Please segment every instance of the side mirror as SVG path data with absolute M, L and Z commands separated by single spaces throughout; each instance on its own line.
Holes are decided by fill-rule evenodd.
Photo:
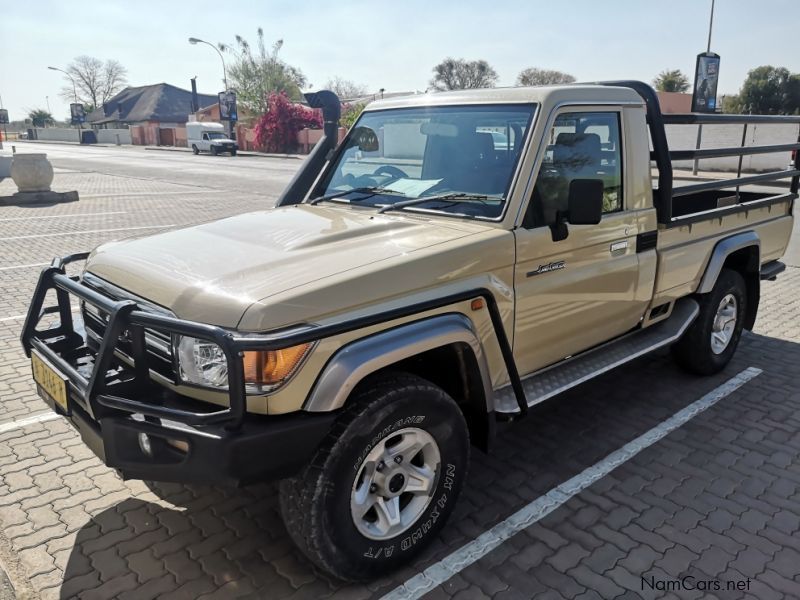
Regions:
M 350 135 L 350 142 L 348 143 L 348 147 L 356 146 L 363 152 L 373 152 L 379 150 L 379 142 L 377 134 L 370 128 L 362 126 L 354 128 Z
M 600 223 L 602 218 L 604 186 L 603 181 L 599 179 L 576 179 L 571 181 L 568 196 L 568 222 L 577 225 L 592 225 Z

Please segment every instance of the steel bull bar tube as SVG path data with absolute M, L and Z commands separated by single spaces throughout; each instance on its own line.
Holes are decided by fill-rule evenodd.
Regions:
M 224 423 L 227 429 L 236 430 L 242 425 L 246 412 L 246 397 L 242 353 L 249 350 L 271 351 L 311 342 L 481 297 L 485 301 L 521 415 L 527 414 L 528 406 L 512 351 L 494 295 L 488 288 L 475 288 L 433 299 L 321 326 L 299 326 L 279 331 L 255 334 L 242 334 L 219 327 L 142 311 L 134 300 L 113 301 L 64 273 L 68 263 L 87 259 L 88 252 L 57 259 L 41 273 L 21 335 L 21 342 L 27 356 L 33 348 L 59 367 L 86 404 L 94 418 L 109 409 L 196 425 Z M 107 394 L 105 377 L 113 358 L 118 339 L 123 332 L 132 332 L 134 368 L 140 376 L 149 377 L 144 346 L 143 331 L 147 327 L 174 334 L 194 337 L 216 343 L 222 349 L 227 361 L 229 408 L 208 413 L 172 408 Z M 62 336 L 74 336 L 69 294 L 95 306 L 110 316 L 96 357 L 91 376 L 88 380 L 59 355 L 46 341 Z M 41 317 L 51 311 L 42 309 L 48 290 L 55 290 L 61 321 L 58 328 L 38 332 L 36 327 Z

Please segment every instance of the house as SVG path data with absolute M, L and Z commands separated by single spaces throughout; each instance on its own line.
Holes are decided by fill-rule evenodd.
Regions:
M 99 108 L 88 115 L 87 123 L 93 126 L 116 128 L 134 125 L 158 124 L 164 126 L 175 126 L 186 123 L 192 111 L 192 95 L 190 91 L 165 83 L 151 85 L 125 88 Z M 198 103 L 202 107 L 218 103 L 217 95 L 198 94 Z
M 192 111 L 192 92 L 166 83 L 126 88 L 109 100 L 105 104 L 88 115 L 87 124 L 95 128 L 121 129 L 130 128 L 132 143 L 137 144 L 162 145 L 185 145 L 185 125 Z M 197 94 L 199 106 L 203 107 L 217 104 L 218 100 L 217 95 Z

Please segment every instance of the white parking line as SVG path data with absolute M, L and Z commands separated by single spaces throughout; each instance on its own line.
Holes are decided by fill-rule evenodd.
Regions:
M 175 226 L 173 223 L 168 225 L 131 227 L 123 228 L 117 228 L 94 230 L 88 230 L 69 232 L 64 232 L 19 236 L 0 238 L 0 242 L 26 239 L 50 237 L 61 236 L 86 234 L 107 232 L 128 231 L 147 229 L 169 228 Z
M 1 318 L 0 317 L 0 322 L 2 322 L 14 320 L 21 319 L 26 317 L 26 314 L 20 314 L 22 315 L 17 315 Z
M 0 267 L 0 271 L 12 270 L 17 269 L 30 268 L 48 265 L 50 263 L 35 263 L 33 264 L 19 265 L 3 267 Z
M 594 483 L 642 451 L 660 440 L 718 402 L 761 373 L 761 369 L 749 367 L 671 417 L 574 477 L 566 481 L 530 503 L 480 536 L 408 580 L 384 596 L 382 600 L 415 600 L 426 594 L 481 558 L 513 536 L 541 519 Z
M 4 423 L 0 423 L 0 434 L 37 423 L 58 419 L 62 416 L 52 411 L 48 411 L 17 420 Z
M 109 212 L 87 213 L 81 213 L 57 215 L 31 216 L 25 217 L 4 218 L 0 220 L 0 222 L 17 221 L 26 221 L 34 219 L 47 219 L 70 218 L 76 218 L 92 216 L 112 215 L 121 214 L 126 214 L 126 211 L 113 211 Z

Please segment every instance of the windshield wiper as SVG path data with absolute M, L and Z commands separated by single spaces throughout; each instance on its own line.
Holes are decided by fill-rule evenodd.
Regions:
M 421 197 L 398 202 L 388 205 L 382 207 L 378 212 L 383 213 L 393 210 L 400 210 L 404 208 L 432 201 L 444 201 L 456 204 L 467 201 L 475 201 L 484 202 L 490 199 L 503 200 L 501 197 L 459 192 L 457 193 L 450 193 L 433 196 Z
M 361 201 L 381 193 L 387 193 L 401 195 L 406 195 L 401 192 L 381 187 L 359 187 L 348 190 L 318 197 L 311 200 L 308 204 L 315 205 L 321 202 L 338 198 L 354 193 L 368 194 L 360 198 L 355 199 L 352 201 Z

